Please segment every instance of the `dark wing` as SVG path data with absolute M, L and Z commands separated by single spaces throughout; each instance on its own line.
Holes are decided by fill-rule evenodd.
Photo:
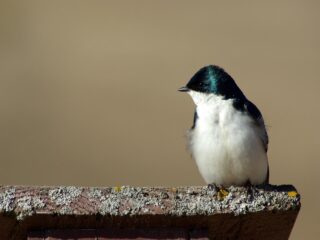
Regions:
M 196 124 L 196 122 L 198 118 L 197 112 L 195 109 L 194 115 L 193 124 L 191 128 L 192 129 L 194 129 Z
M 262 131 L 261 138 L 263 144 L 266 152 L 267 152 L 268 148 L 269 139 L 268 136 L 262 115 L 258 108 L 251 102 L 248 100 L 246 100 L 244 104 L 244 110 L 248 112 L 248 113 L 255 121 L 258 126 L 261 127 Z

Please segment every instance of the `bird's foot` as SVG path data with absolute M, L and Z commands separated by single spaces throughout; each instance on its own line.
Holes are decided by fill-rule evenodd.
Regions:
M 208 184 L 208 189 L 212 191 L 218 192 L 220 190 L 220 186 L 213 183 L 212 184 Z
M 247 195 L 249 200 L 252 201 L 253 201 L 253 200 L 255 196 L 256 191 L 255 186 L 253 186 L 249 180 L 248 180 L 245 185 L 245 186 L 247 190 Z
M 273 186 L 268 183 L 263 183 L 255 186 L 257 190 L 258 189 L 266 191 L 272 191 L 273 190 Z
M 208 184 L 208 189 L 215 192 L 217 195 L 217 199 L 220 201 L 224 200 L 225 198 L 229 193 L 229 192 L 224 186 L 215 184 Z

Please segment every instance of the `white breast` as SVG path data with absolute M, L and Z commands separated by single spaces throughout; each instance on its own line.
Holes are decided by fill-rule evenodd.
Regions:
M 243 113 L 234 109 L 232 99 L 226 100 L 219 96 L 212 94 L 204 94 L 192 91 L 189 93 L 197 106 L 198 119 L 195 128 L 189 131 L 189 148 L 203 178 L 209 184 L 217 184 L 225 186 L 234 185 L 244 185 L 248 180 L 255 185 L 262 184 L 266 179 L 268 168 L 267 155 L 259 137 L 262 132 L 250 117 Z

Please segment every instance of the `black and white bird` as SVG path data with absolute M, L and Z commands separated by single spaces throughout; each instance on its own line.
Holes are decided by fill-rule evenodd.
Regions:
M 214 65 L 210 65 L 202 68 L 193 76 L 186 86 L 179 89 L 179 91 L 188 93 L 192 98 L 196 106 L 193 125 L 188 133 L 189 148 L 202 176 L 207 184 L 226 186 L 234 185 L 241 186 L 249 184 L 252 185 L 258 185 L 268 183 L 269 179 L 269 170 L 267 154 L 268 146 L 268 136 L 262 115 L 258 108 L 250 101 L 246 97 L 229 74 L 221 68 Z

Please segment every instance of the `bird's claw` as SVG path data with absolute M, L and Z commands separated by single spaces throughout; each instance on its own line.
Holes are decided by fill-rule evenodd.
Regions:
M 215 184 L 208 184 L 208 189 L 212 191 L 218 192 L 220 190 L 220 186 L 219 186 Z
M 250 182 L 249 180 L 245 185 L 245 186 L 247 190 L 247 195 L 249 200 L 252 201 L 253 201 L 255 194 L 255 190 L 256 192 L 255 186 L 253 186 Z
M 208 184 L 208 189 L 215 192 L 216 194 L 217 192 L 217 197 L 219 201 L 221 201 L 225 199 L 225 198 L 229 193 L 229 191 L 221 185 L 212 184 Z

